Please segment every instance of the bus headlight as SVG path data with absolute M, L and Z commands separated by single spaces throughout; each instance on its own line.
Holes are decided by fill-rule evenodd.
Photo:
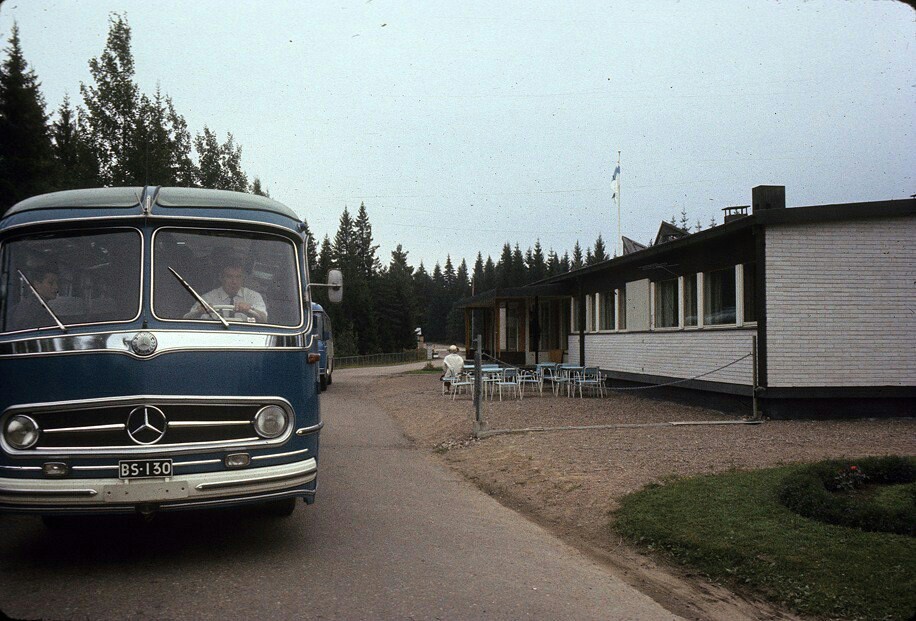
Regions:
M 254 428 L 257 434 L 263 438 L 270 439 L 276 438 L 283 434 L 287 427 L 289 420 L 286 411 L 281 407 L 274 405 L 270 405 L 262 408 L 258 411 L 254 418 Z
M 5 440 L 15 449 L 22 450 L 30 448 L 36 444 L 40 435 L 40 429 L 37 423 L 33 419 L 28 416 L 22 415 L 15 415 L 8 420 L 4 433 Z

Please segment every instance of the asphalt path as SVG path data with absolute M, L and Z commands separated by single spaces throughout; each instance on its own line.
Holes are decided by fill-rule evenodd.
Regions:
M 300 505 L 291 518 L 270 518 L 253 509 L 164 514 L 147 524 L 130 518 L 80 520 L 63 529 L 47 530 L 37 517 L 0 515 L 0 609 L 12 618 L 79 619 L 676 619 L 651 599 L 615 578 L 599 565 L 473 487 L 427 453 L 412 447 L 389 417 L 365 398 L 374 376 L 404 368 L 339 370 L 321 402 L 326 426 L 321 435 L 319 489 L 315 505 Z

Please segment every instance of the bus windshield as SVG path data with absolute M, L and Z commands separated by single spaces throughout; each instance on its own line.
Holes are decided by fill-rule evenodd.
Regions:
M 219 323 L 252 323 L 290 327 L 300 325 L 302 303 L 300 298 L 296 251 L 293 243 L 282 237 L 249 232 L 176 229 L 160 229 L 154 237 L 154 264 L 153 311 L 159 319 Z
M 106 231 L 53 233 L 18 238 L 3 244 L 0 262 L 0 332 L 12 332 L 31 329 L 130 321 L 139 316 L 140 296 L 142 240 L 138 230 L 123 229 Z

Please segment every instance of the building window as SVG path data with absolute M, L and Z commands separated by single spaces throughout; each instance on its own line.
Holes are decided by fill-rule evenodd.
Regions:
M 595 310 L 596 296 L 591 295 L 586 295 L 586 332 L 593 332 L 595 329 Z
M 748 263 L 743 265 L 743 288 L 744 322 L 754 322 L 757 320 L 756 313 L 756 263 Z
M 618 304 L 618 311 L 617 315 L 618 321 L 617 330 L 626 330 L 627 323 L 626 300 L 626 288 L 624 287 L 617 290 L 618 294 L 617 296 Z
M 706 273 L 704 279 L 704 325 L 727 325 L 736 323 L 736 283 L 734 267 L 731 267 Z
M 599 294 L 600 315 L 599 322 L 599 330 L 613 330 L 615 326 L 615 296 L 613 291 Z
M 684 326 L 698 326 L 697 285 L 697 274 L 692 274 L 684 276 L 683 282 Z
M 570 329 L 572 333 L 579 333 L 579 298 L 571 298 L 570 317 Z
M 678 287 L 678 278 L 655 282 L 655 327 L 662 328 L 678 327 L 678 301 L 677 297 Z

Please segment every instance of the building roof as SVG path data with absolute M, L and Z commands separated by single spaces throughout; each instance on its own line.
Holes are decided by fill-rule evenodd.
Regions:
M 621 236 L 623 251 L 623 255 L 634 253 L 647 248 L 647 246 L 633 240 L 625 236 Z
M 916 199 L 910 199 L 772 209 L 761 210 L 749 215 L 663 244 L 646 247 L 623 236 L 624 255 L 538 281 L 534 286 L 564 282 L 596 272 L 648 261 L 657 255 L 690 247 L 739 233 L 755 226 L 762 227 L 792 224 L 820 223 L 833 221 L 916 216 Z M 627 241 L 642 247 L 635 251 L 627 252 Z
M 662 221 L 654 242 L 654 245 L 665 243 L 690 235 L 688 230 L 678 227 L 671 223 Z
M 528 286 L 505 288 L 495 288 L 458 301 L 456 305 L 462 308 L 479 308 L 490 307 L 498 299 L 523 298 L 558 296 L 564 296 L 568 294 L 567 288 L 560 284 L 533 284 Z

